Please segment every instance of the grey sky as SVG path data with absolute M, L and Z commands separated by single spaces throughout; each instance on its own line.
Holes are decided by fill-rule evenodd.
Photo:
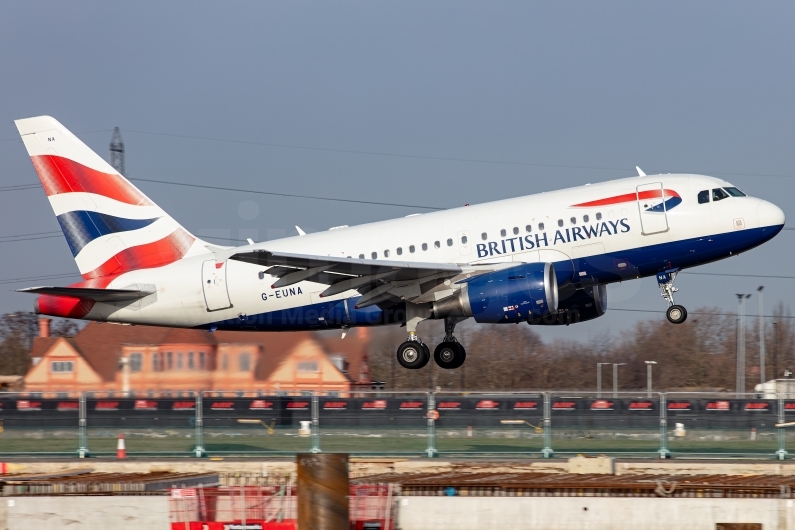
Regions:
M 502 2 L 139 2 L 5 2 L 0 5 L 0 139 L 17 137 L 12 119 L 50 113 L 105 157 L 112 127 L 120 125 L 127 148 L 127 176 L 272 191 L 447 207 L 481 202 L 632 175 L 637 164 L 648 173 L 688 171 L 724 176 L 752 195 L 768 199 L 795 216 L 795 171 L 792 166 L 794 74 L 793 64 L 795 4 L 783 2 L 568 2 L 564 3 Z M 294 233 L 293 224 L 310 231 L 407 215 L 414 209 L 267 197 L 138 183 L 139 188 L 196 234 L 266 239 Z M 735 310 L 735 292 L 751 292 L 764 283 L 768 308 L 795 295 L 795 280 L 681 276 L 677 301 L 692 309 L 705 304 Z M 58 238 L 1 244 L 0 280 L 77 271 L 64 239 Z M 0 192 L 0 236 L 58 230 L 58 226 L 41 190 Z M 789 275 L 795 232 L 787 232 L 747 255 L 698 269 L 703 272 Z M 135 132 L 140 131 L 343 150 L 582 167 L 552 167 L 368 155 L 173 138 Z M 0 141 L 1 186 L 38 182 L 21 141 Z M 660 318 L 664 315 L 612 311 L 596 322 L 544 332 L 544 338 L 569 336 L 582 339 L 623 328 L 641 318 Z M 653 279 L 610 288 L 610 308 L 665 309 Z M 8 292 L 0 297 L 0 312 L 31 308 L 31 296 Z M 70 281 L 66 279 L 0 284 L 7 289 Z

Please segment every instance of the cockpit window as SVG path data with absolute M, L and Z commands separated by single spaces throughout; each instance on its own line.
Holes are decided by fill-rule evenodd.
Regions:
M 729 197 L 729 194 L 721 188 L 717 188 L 712 190 L 712 198 L 713 202 L 716 202 L 724 199 Z
M 743 197 L 747 195 L 735 187 L 727 187 L 722 189 L 726 190 L 731 196 L 736 197 Z
M 710 202 L 709 195 L 709 190 L 703 190 L 698 193 L 698 203 L 701 204 L 708 203 Z

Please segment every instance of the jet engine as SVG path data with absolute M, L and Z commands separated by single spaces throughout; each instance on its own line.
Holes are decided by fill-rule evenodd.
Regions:
M 538 318 L 528 320 L 529 325 L 566 325 L 591 320 L 604 315 L 607 310 L 607 299 L 606 286 L 601 284 L 586 287 L 575 291 L 569 296 L 559 301 L 557 313 Z
M 475 321 L 481 323 L 516 323 L 555 314 L 558 309 L 558 286 L 554 266 L 550 263 L 530 263 L 488 273 L 466 280 L 459 291 L 451 297 L 432 303 L 432 318 L 459 317 L 474 317 Z

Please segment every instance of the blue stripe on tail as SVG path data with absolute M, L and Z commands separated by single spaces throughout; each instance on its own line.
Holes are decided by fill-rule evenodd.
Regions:
M 104 235 L 141 229 L 153 223 L 160 218 L 146 219 L 127 219 L 91 211 L 73 211 L 56 216 L 73 255 L 77 256 L 83 247 L 95 239 Z

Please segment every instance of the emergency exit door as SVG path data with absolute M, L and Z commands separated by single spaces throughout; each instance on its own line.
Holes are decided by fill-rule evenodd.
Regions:
M 637 193 L 637 202 L 640 215 L 642 234 L 647 235 L 664 232 L 668 230 L 667 214 L 664 194 L 663 189 L 663 184 L 659 182 L 639 185 L 636 189 Z
M 202 263 L 202 283 L 206 306 L 208 311 L 214 311 L 229 308 L 231 305 L 227 287 L 226 278 L 227 262 L 218 263 L 214 260 L 209 260 Z

